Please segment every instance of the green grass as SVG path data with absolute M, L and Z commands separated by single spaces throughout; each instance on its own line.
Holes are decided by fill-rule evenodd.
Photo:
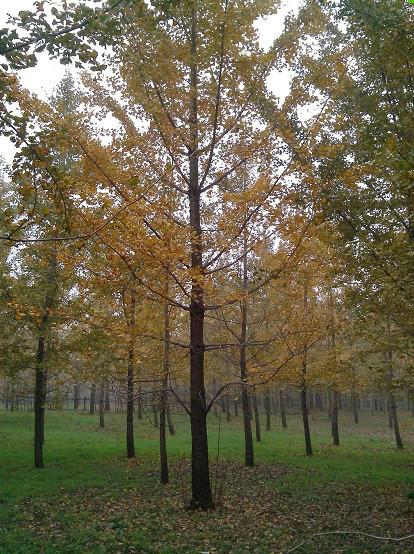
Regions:
M 84 412 L 47 412 L 45 446 L 45 470 L 36 470 L 32 468 L 33 413 L 0 413 L 0 554 L 28 554 L 35 553 L 62 554 L 159 552 L 164 553 L 229 552 L 237 554 L 251 552 L 266 553 L 285 552 L 315 532 L 338 529 L 363 531 L 382 536 L 403 536 L 414 532 L 414 418 L 407 414 L 401 416 L 401 425 L 405 446 L 404 451 L 397 451 L 384 414 L 361 413 L 361 423 L 355 426 L 347 412 L 340 413 L 341 447 L 332 447 L 329 432 L 329 421 L 325 415 L 314 414 L 311 419 L 314 458 L 306 458 L 299 415 L 289 415 L 288 430 L 282 431 L 278 420 L 274 418 L 272 432 L 262 431 L 263 441 L 255 444 L 256 468 L 243 468 L 243 437 L 240 420 L 233 419 L 230 423 L 211 416 L 209 423 L 209 438 L 213 485 L 219 501 L 216 511 L 205 513 L 184 510 L 190 494 L 189 470 L 190 438 L 185 415 L 175 415 L 177 435 L 168 439 L 172 483 L 165 487 L 158 483 L 158 451 L 157 430 L 148 422 L 136 421 L 137 461 L 128 461 L 125 456 L 124 414 L 107 414 L 105 431 L 99 430 L 97 418 Z M 316 539 L 295 552 L 309 553 L 354 552 L 414 552 L 414 540 L 394 543 L 350 536 L 329 536 Z

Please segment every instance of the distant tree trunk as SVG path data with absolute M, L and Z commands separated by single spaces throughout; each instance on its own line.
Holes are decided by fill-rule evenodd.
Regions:
M 358 402 L 358 398 L 356 393 L 354 392 L 352 395 L 352 404 L 354 420 L 354 423 L 357 424 L 359 423 Z
M 309 423 L 309 417 L 307 399 L 308 399 L 306 382 L 307 374 L 307 352 L 308 346 L 305 342 L 303 346 L 302 365 L 301 369 L 302 373 L 302 380 L 300 392 L 302 417 L 303 423 L 305 442 L 306 456 L 312 456 L 313 452 L 312 451 L 311 439 Z M 308 321 L 308 283 L 305 281 L 304 288 L 304 309 L 305 321 Z
M 241 393 L 243 416 L 243 420 L 245 443 L 245 466 L 254 467 L 254 455 L 251 422 L 251 414 L 246 357 L 247 325 L 247 300 L 245 296 L 241 302 L 241 328 L 239 352 L 240 360 L 240 374 L 242 386 Z M 247 238 L 245 233 L 244 237 L 243 270 L 243 287 L 246 291 L 248 284 L 247 261 Z
M 268 389 L 265 390 L 264 399 L 264 406 L 266 417 L 266 431 L 270 431 L 271 429 L 271 403 Z
M 307 405 L 306 386 L 304 382 L 300 391 L 301 399 L 301 407 L 303 424 L 305 441 L 306 456 L 312 456 L 313 454 L 311 442 L 311 439 L 309 423 L 308 409 Z
M 287 428 L 286 412 L 285 405 L 284 393 L 282 389 L 280 389 L 279 392 L 279 402 L 281 419 L 283 428 Z
M 160 482 L 164 484 L 169 483 L 169 475 L 168 460 L 166 438 L 166 423 L 167 401 L 167 391 L 170 372 L 170 323 L 169 304 L 167 300 L 164 304 L 164 329 L 163 360 L 163 374 L 162 385 L 160 395 L 160 413 L 159 436 L 160 466 Z M 164 294 L 164 298 L 168 298 L 169 292 L 168 274 L 167 274 Z
M 337 446 L 340 444 L 339 437 L 338 411 L 337 391 L 333 388 L 332 395 L 332 430 L 333 444 Z
M 74 410 L 78 410 L 79 405 L 80 401 L 80 388 L 79 384 L 75 384 L 74 387 Z
M 104 422 L 104 401 L 105 389 L 104 384 L 103 382 L 100 386 L 99 401 L 99 427 L 103 429 L 105 425 Z
M 109 383 L 107 379 L 105 382 L 105 411 L 108 412 L 111 410 L 110 401 L 110 396 Z
M 55 303 L 57 292 L 57 253 L 54 248 L 49 256 L 46 278 L 46 290 L 39 330 L 37 347 L 35 365 L 35 391 L 34 406 L 35 418 L 34 441 L 34 464 L 36 468 L 44 468 L 43 454 L 44 434 L 44 424 L 47 384 L 47 371 L 45 367 L 45 343 L 49 328 L 50 313 Z
M 255 387 L 253 387 L 253 391 L 252 395 L 253 399 L 253 406 L 255 423 L 256 439 L 259 443 L 261 440 L 261 433 L 260 422 L 258 406 L 256 391 Z
M 167 421 L 169 432 L 170 435 L 173 436 L 175 435 L 175 428 L 172 417 L 170 403 L 170 402 L 167 396 L 166 414 L 167 416 Z
M 141 383 L 139 383 L 138 386 L 138 392 L 137 411 L 137 418 L 138 420 L 142 420 L 143 416 L 143 409 L 142 390 Z
M 229 394 L 227 393 L 226 392 L 225 398 L 225 402 L 226 418 L 229 423 L 231 421 L 230 404 Z
M 89 411 L 90 415 L 94 415 L 95 411 L 96 395 L 96 384 L 94 383 L 92 383 L 91 389 L 90 402 L 90 406 Z
M 239 400 L 235 399 L 233 401 L 234 410 L 234 414 L 237 419 L 238 416 L 238 401 Z
M 130 458 L 135 458 L 134 429 L 134 383 L 135 361 L 135 331 L 136 309 L 136 302 L 135 291 L 131 289 L 130 293 L 129 306 L 125 290 L 123 293 L 123 302 L 125 319 L 127 323 L 129 333 L 128 350 L 127 379 L 127 395 L 126 418 L 126 435 L 127 457 Z
M 398 449 L 403 449 L 403 444 L 399 428 L 399 424 L 398 420 L 396 403 L 394 395 L 392 391 L 393 367 L 393 362 L 392 358 L 393 354 L 391 349 L 386 354 L 387 370 L 388 392 L 388 397 L 389 413 L 390 413 L 393 426 L 396 443 Z M 390 337 L 390 321 L 388 317 L 388 334 Z
M 153 424 L 155 428 L 159 428 L 159 419 L 158 415 L 159 403 L 159 398 L 158 394 L 154 392 L 152 395 L 152 406 L 153 420 Z

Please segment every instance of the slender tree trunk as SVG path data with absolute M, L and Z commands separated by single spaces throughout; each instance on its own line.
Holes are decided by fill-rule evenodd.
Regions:
M 92 383 L 91 389 L 90 402 L 90 406 L 89 411 L 90 415 L 94 415 L 95 411 L 96 395 L 96 384 L 94 383 Z
M 110 400 L 110 396 L 109 383 L 107 379 L 105 382 L 105 411 L 108 412 L 111 410 Z
M 174 436 L 175 434 L 175 428 L 174 423 L 172 417 L 170 403 L 168 396 L 167 398 L 166 411 L 167 419 L 167 423 L 169 431 L 170 436 Z
M 266 431 L 270 431 L 271 429 L 271 403 L 268 389 L 265 390 L 264 399 L 264 406 L 266 417 Z
M 78 410 L 79 405 L 80 401 L 80 388 L 79 384 L 75 384 L 74 387 L 74 410 Z
M 99 398 L 99 427 L 103 429 L 105 425 L 104 420 L 104 400 L 105 390 L 104 383 L 102 383 L 100 387 Z
M 127 376 L 127 395 L 126 418 L 126 435 L 127 457 L 130 458 L 135 458 L 134 427 L 134 383 L 135 361 L 135 330 L 136 308 L 136 302 L 135 291 L 131 290 L 130 293 L 129 311 L 128 309 L 126 300 L 124 300 L 124 308 L 125 318 L 127 322 L 129 332 L 128 353 Z
M 160 459 L 160 482 L 164 484 L 169 483 L 169 475 L 168 460 L 166 438 L 166 423 L 167 401 L 167 391 L 170 372 L 170 324 L 169 305 L 167 300 L 164 305 L 164 338 L 163 367 L 163 374 L 162 387 L 160 395 L 160 414 L 159 437 Z M 168 275 L 167 274 L 164 295 L 168 299 L 169 291 Z
M 229 422 L 231 421 L 230 404 L 229 394 L 227 393 L 226 392 L 225 398 L 226 412 L 226 416 L 227 422 Z
M 340 443 L 339 438 L 339 433 L 338 412 L 338 408 L 337 391 L 334 389 L 332 392 L 332 430 L 333 444 L 337 446 L 339 446 Z
M 256 437 L 256 441 L 260 442 L 261 440 L 261 432 L 258 405 L 255 387 L 254 389 L 253 387 L 253 395 L 252 393 L 253 401 L 253 405 L 255 424 Z
M 44 468 L 43 454 L 44 434 L 44 424 L 46 397 L 47 381 L 47 371 L 45 367 L 45 342 L 49 326 L 50 312 L 54 305 L 57 293 L 57 255 L 56 250 L 52 250 L 48 263 L 47 276 L 46 291 L 39 331 L 35 367 L 35 391 L 34 406 L 35 418 L 34 441 L 34 464 L 36 468 Z
M 43 454 L 44 434 L 44 424 L 45 404 L 46 400 L 44 392 L 45 390 L 44 383 L 45 379 L 44 362 L 45 352 L 44 337 L 40 336 L 38 340 L 38 345 L 36 357 L 36 368 L 35 391 L 35 399 L 34 403 L 35 419 L 34 446 L 34 464 L 36 468 L 44 468 Z
M 238 416 L 238 402 L 235 398 L 233 401 L 234 410 L 234 414 L 237 419 Z
M 242 386 L 241 396 L 242 400 L 243 419 L 245 442 L 245 466 L 254 467 L 254 454 L 252 434 L 251 424 L 252 414 L 251 416 L 250 398 L 248 382 L 248 377 L 246 361 L 247 322 L 247 298 L 244 296 L 241 302 L 241 328 L 239 353 L 240 357 L 240 374 Z M 247 262 L 247 240 L 246 233 L 244 233 L 243 246 L 243 289 L 247 290 L 248 283 Z
M 358 398 L 356 393 L 354 392 L 352 395 L 352 406 L 354 419 L 354 423 L 357 424 L 359 423 L 358 402 Z
M 209 468 L 206 401 L 204 375 L 204 356 L 205 352 L 204 335 L 204 319 L 205 315 L 203 277 L 204 273 L 203 262 L 203 249 L 200 206 L 201 208 L 201 192 L 199 179 L 198 108 L 198 69 L 196 60 L 197 52 L 197 18 L 196 7 L 192 3 L 191 14 L 191 51 L 190 74 L 190 100 L 189 113 L 191 144 L 189 155 L 189 190 L 191 241 L 191 265 L 193 276 L 191 287 L 190 320 L 190 400 L 192 452 L 192 507 L 207 509 L 213 507 Z
M 305 441 L 306 456 L 312 456 L 313 454 L 312 448 L 309 421 L 307 402 L 306 389 L 306 385 L 303 383 L 300 393 L 301 397 L 301 407 L 303 424 Z
M 285 405 L 284 393 L 282 389 L 280 389 L 279 392 L 279 401 L 280 411 L 282 426 L 283 428 L 287 428 L 286 412 Z
M 386 354 L 387 370 L 388 392 L 388 397 L 389 413 L 390 413 L 393 426 L 396 443 L 398 449 L 403 449 L 403 444 L 399 428 L 399 424 L 398 420 L 396 403 L 394 395 L 392 391 L 393 367 L 393 359 L 392 361 L 393 354 L 391 349 Z M 391 332 L 390 325 L 390 321 L 388 317 L 388 335 L 389 337 Z
M 138 392 L 137 411 L 137 418 L 138 420 L 142 420 L 143 416 L 143 407 L 142 390 L 141 383 L 139 383 L 138 386 Z

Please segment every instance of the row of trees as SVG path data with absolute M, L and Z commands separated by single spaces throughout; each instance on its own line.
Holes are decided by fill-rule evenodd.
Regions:
M 34 376 L 35 466 L 43 467 L 44 415 L 49 381 L 102 383 L 115 378 L 125 386 L 128 456 L 134 456 L 134 406 L 144 393 L 158 395 L 162 481 L 168 481 L 166 422 L 169 401 L 174 398 L 190 417 L 192 444 L 192 504 L 205 509 L 213 505 L 208 460 L 207 413 L 237 388 L 240 392 L 246 443 L 246 464 L 253 465 L 250 401 L 273 384 L 292 384 L 300 388 L 307 453 L 311 454 L 307 399 L 309 387 L 322 386 L 331 391 L 333 434 L 337 433 L 338 393 L 356 394 L 368 387 L 386 391 L 397 437 L 398 433 L 395 393 L 412 391 L 413 265 L 414 216 L 410 116 L 412 109 L 412 11 L 389 1 L 305 2 L 298 14 L 287 19 L 284 32 L 267 52 L 259 47 L 256 21 L 277 11 L 273 2 L 170 0 L 157 1 L 115 0 L 58 8 L 36 1 L 34 12 L 22 12 L 0 36 L 0 52 L 5 59 L 1 75 L 1 130 L 17 147 L 12 167 L 5 169 L 1 192 L 5 208 L 0 215 L 2 368 L 7 383 L 17 383 L 30 370 Z M 12 71 L 33 65 L 42 49 L 63 62 L 86 68 L 77 85 L 68 73 L 49 102 L 42 102 L 23 89 Z M 268 76 L 284 67 L 292 74 L 290 93 L 282 103 L 267 89 Z M 188 382 L 189 401 L 179 393 Z

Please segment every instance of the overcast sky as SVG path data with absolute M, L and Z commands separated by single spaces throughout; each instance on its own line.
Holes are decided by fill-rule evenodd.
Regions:
M 43 98 L 47 98 L 62 78 L 66 67 L 62 65 L 56 60 L 49 60 L 46 55 L 40 55 L 38 64 L 35 68 L 27 69 L 20 72 L 20 77 L 23 85 L 31 91 Z M 258 26 L 260 34 L 261 42 L 263 47 L 269 47 L 282 29 L 284 16 L 291 10 L 297 8 L 301 0 L 282 0 L 282 7 L 277 16 L 273 16 L 264 21 L 259 22 Z M 0 0 L 0 28 L 7 27 L 7 22 L 8 14 L 17 15 L 20 10 L 33 9 L 34 0 Z M 274 74 L 269 83 L 271 89 L 283 98 L 288 89 L 289 79 L 287 74 L 278 75 Z M 8 139 L 0 137 L 0 155 L 8 161 L 10 161 L 13 155 L 13 148 Z

